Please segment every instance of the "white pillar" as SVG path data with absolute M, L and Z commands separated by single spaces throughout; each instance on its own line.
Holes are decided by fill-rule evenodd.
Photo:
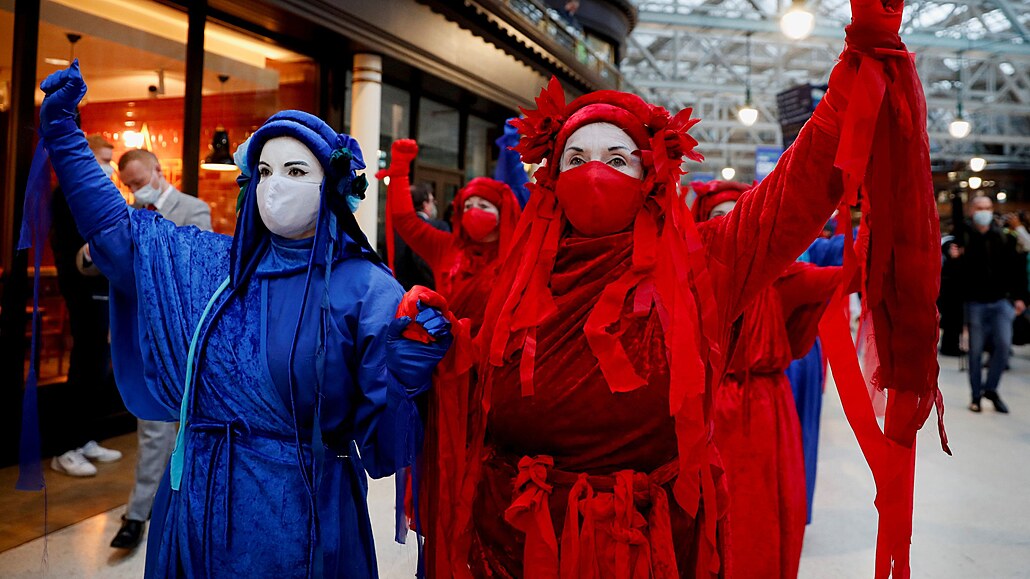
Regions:
M 367 166 L 365 173 L 369 185 L 364 199 L 355 215 L 358 223 L 374 248 L 377 244 L 378 232 L 378 182 L 374 176 L 378 169 L 378 154 L 380 138 L 380 126 L 382 82 L 382 56 L 371 54 L 355 54 L 353 61 L 351 118 L 350 123 L 351 136 L 357 140 L 360 146 Z

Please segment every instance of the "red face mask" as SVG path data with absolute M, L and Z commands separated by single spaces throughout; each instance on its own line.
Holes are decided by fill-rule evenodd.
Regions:
M 498 216 L 494 214 L 478 208 L 470 208 L 463 211 L 461 223 L 462 227 L 471 239 L 478 242 L 482 240 L 495 230 L 498 224 Z
M 594 237 L 616 233 L 624 230 L 632 224 L 645 199 L 642 189 L 642 181 L 619 171 L 600 161 L 593 161 L 560 173 L 557 179 L 555 194 L 568 220 L 577 231 L 587 236 Z

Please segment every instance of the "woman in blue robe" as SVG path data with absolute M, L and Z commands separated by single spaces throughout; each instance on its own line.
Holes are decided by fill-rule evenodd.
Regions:
M 400 337 L 410 319 L 394 319 L 403 292 L 363 236 L 347 205 L 362 195 L 364 180 L 355 176 L 364 166 L 357 143 L 306 112 L 284 111 L 273 116 L 251 137 L 245 166 L 252 177 L 243 194 L 234 237 L 177 227 L 154 212 L 128 208 L 115 186 L 102 174 L 72 116 L 86 89 L 76 63 L 44 80 L 40 132 L 81 234 L 89 243 L 96 264 L 111 281 L 113 356 L 117 380 L 127 407 L 142 419 L 180 421 L 180 437 L 154 507 L 147 557 L 147 577 L 375 577 L 375 554 L 366 503 L 366 477 L 385 477 L 411 461 L 420 426 L 414 399 L 429 387 L 432 371 L 450 344 L 449 328 L 439 311 L 424 308 L 417 319 L 437 340 L 425 345 Z

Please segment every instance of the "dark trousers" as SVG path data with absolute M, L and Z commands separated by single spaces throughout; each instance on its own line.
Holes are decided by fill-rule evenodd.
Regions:
M 993 302 L 966 302 L 966 319 L 969 330 L 969 371 L 972 400 L 979 400 L 984 391 L 996 391 L 1003 372 L 1007 367 L 1012 339 L 1012 327 L 1015 316 L 1014 306 L 1006 298 Z M 985 384 L 983 380 L 982 357 L 987 343 L 993 346 Z

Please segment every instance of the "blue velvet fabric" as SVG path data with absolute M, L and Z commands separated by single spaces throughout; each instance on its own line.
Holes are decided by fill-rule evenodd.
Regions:
M 520 154 L 510 148 L 518 145 L 520 137 L 517 129 L 510 124 L 511 118 L 504 125 L 504 132 L 495 142 L 499 149 L 498 158 L 493 177 L 496 180 L 507 183 L 519 201 L 520 207 L 524 209 L 528 202 L 530 193 L 526 185 L 529 181 Z
M 791 384 L 802 430 L 802 439 L 806 478 L 807 510 L 807 522 L 811 522 L 817 467 L 818 448 L 823 389 L 825 378 L 825 365 L 820 341 L 817 339 L 812 349 L 803 357 L 792 362 L 786 373 Z M 817 239 L 799 259 L 803 261 L 822 266 L 842 265 L 843 257 L 844 235 L 837 235 L 828 239 L 823 238 Z
M 203 323 L 190 402 L 181 490 L 171 491 L 166 478 L 155 502 L 147 556 L 147 577 L 375 577 L 377 570 L 366 501 L 366 472 L 375 477 L 388 475 L 411 460 L 417 411 L 405 388 L 389 369 L 388 331 L 403 292 L 377 258 L 345 207 L 357 154 L 336 155 L 340 146 L 357 148 L 351 141 L 335 139 L 328 150 L 312 140 L 325 136 L 313 117 L 290 113 L 281 118 L 275 132 L 255 133 L 250 149 L 257 152 L 268 138 L 290 134 L 289 123 L 307 123 L 318 129 L 294 132 L 329 166 L 315 238 L 298 243 L 276 238 L 261 224 L 254 198 L 255 182 L 248 183 L 234 238 L 189 227 L 178 228 L 152 211 L 127 209 L 119 193 L 100 170 L 79 131 L 52 124 L 44 136 L 79 229 L 89 241 L 94 261 L 111 281 L 112 350 L 118 384 L 129 410 L 144 419 L 177 420 L 184 390 L 187 352 L 204 308 L 219 285 L 231 274 L 232 283 Z

